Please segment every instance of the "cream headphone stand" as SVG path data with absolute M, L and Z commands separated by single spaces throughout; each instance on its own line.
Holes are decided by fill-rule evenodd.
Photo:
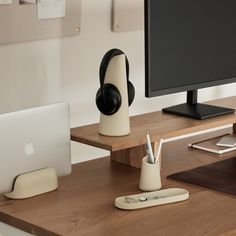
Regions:
M 108 136 L 122 136 L 130 134 L 130 123 L 129 114 L 128 95 L 127 87 L 126 62 L 126 58 L 124 54 L 118 55 L 112 58 L 107 68 L 105 77 L 104 84 L 108 83 L 112 84 L 117 87 L 120 93 L 122 98 L 122 102 L 120 108 L 115 114 L 108 116 L 101 113 L 100 117 L 99 132 L 100 134 Z
M 16 177 L 15 181 L 13 185 L 13 191 L 9 193 L 4 194 L 4 196 L 10 199 L 23 199 L 32 197 L 55 190 L 58 188 L 58 180 L 56 172 L 54 168 L 44 168 L 46 169 L 42 169 L 22 174 Z

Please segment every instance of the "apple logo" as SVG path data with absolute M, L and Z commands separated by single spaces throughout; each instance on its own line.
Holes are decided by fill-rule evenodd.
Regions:
M 26 143 L 24 149 L 26 157 L 27 156 L 32 156 L 35 152 L 34 151 L 34 147 L 32 142 L 28 142 L 30 143 Z

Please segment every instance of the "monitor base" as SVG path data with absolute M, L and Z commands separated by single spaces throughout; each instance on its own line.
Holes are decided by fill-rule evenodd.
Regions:
M 163 112 L 168 113 L 179 115 L 195 119 L 197 119 L 201 120 L 210 118 L 214 117 L 228 114 L 236 112 L 235 111 L 235 109 L 228 108 L 215 106 L 211 105 L 204 104 L 198 103 L 194 104 L 184 103 L 185 104 L 181 104 L 174 106 L 162 109 Z

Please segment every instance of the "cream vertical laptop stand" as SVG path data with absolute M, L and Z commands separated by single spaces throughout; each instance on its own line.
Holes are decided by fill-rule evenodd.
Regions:
M 4 196 L 10 199 L 23 199 L 28 198 L 52 191 L 57 189 L 58 187 L 58 180 L 56 172 L 54 168 L 47 168 L 35 171 L 34 171 L 20 175 L 17 177 L 13 185 L 13 191 L 9 193 L 4 194 Z

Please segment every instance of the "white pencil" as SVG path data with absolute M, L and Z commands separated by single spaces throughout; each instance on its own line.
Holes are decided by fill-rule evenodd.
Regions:
M 159 159 L 162 146 L 163 140 L 164 139 L 160 139 L 160 140 L 157 152 L 155 159 L 156 164 L 157 163 Z
M 152 165 L 153 164 L 155 163 L 155 161 L 152 148 L 149 134 L 147 132 L 146 137 L 146 141 L 147 153 L 150 159 Z

